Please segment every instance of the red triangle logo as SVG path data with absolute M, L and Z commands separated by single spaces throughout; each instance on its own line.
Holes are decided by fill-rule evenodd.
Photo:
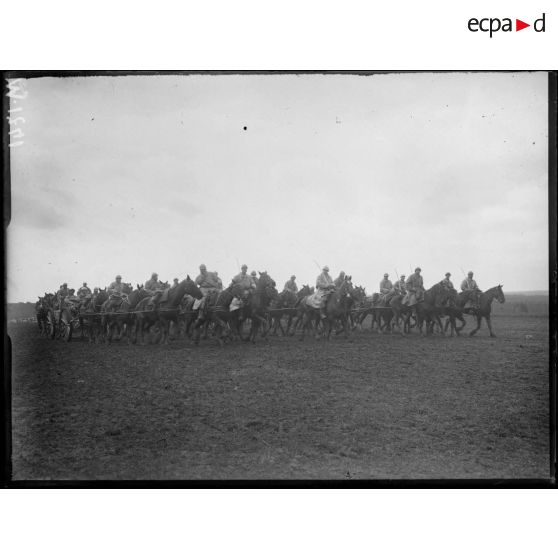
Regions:
M 530 26 L 531 25 L 522 21 L 523 20 L 516 19 L 516 31 L 519 31 L 526 28 Z

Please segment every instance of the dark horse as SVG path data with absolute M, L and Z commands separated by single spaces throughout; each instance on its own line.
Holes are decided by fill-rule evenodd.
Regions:
M 487 290 L 480 294 L 479 303 L 479 307 L 464 309 L 464 312 L 474 315 L 477 320 L 477 327 L 470 332 L 469 335 L 474 336 L 481 326 L 482 318 L 485 319 L 490 332 L 490 337 L 496 337 L 492 329 L 491 320 L 491 308 L 493 300 L 495 299 L 501 304 L 505 303 L 505 296 L 501 285 L 498 285 Z M 460 293 L 458 299 L 463 299 L 466 293 Z
M 134 310 L 139 302 L 150 295 L 142 286 L 137 285 L 137 288 L 123 297 L 122 302 L 116 311 L 102 314 L 102 321 L 103 329 L 106 335 L 105 341 L 109 344 L 112 340 L 114 331 L 117 330 L 120 338 L 125 334 L 129 344 L 131 340 L 130 332 L 133 328 L 134 322 Z M 107 301 L 102 308 L 105 308 Z
M 268 331 L 268 314 L 270 303 L 278 297 L 278 293 L 275 287 L 275 281 L 265 272 L 259 272 L 260 277 L 258 278 L 255 291 L 250 294 L 241 309 L 243 321 L 249 318 L 251 323 L 248 337 L 242 340 L 249 341 L 255 342 L 258 331 L 262 326 L 262 338 L 265 338 Z
M 329 294 L 326 301 L 324 327 L 324 333 L 327 333 L 327 340 L 329 340 L 333 329 L 337 322 L 341 323 L 342 329 L 336 333 L 344 332 L 347 339 L 349 335 L 349 315 L 351 308 L 355 301 L 354 290 L 350 276 L 347 276 L 341 285 Z M 316 328 L 320 320 L 320 310 L 303 302 L 304 310 L 302 325 L 302 331 L 300 339 L 303 340 L 305 335 L 306 330 L 313 320 L 316 324 Z
M 45 297 L 39 297 L 39 298 L 35 305 L 36 318 L 38 327 L 41 334 L 47 334 L 48 330 L 48 314 L 49 306 L 45 299 L 48 293 L 45 293 Z
M 283 336 L 289 334 L 290 328 L 294 317 L 296 317 L 297 313 L 296 305 L 298 300 L 297 294 L 288 290 L 283 290 L 273 302 L 269 310 L 269 317 L 271 322 L 271 326 L 274 335 L 277 334 L 277 328 L 281 330 Z M 280 319 L 286 316 L 287 318 L 286 331 L 284 329 Z
M 417 324 L 422 334 L 428 334 L 431 330 L 431 323 L 434 322 L 439 326 L 440 331 L 444 334 L 443 326 L 440 319 L 445 310 L 444 305 L 451 297 L 451 292 L 440 283 L 436 284 L 424 292 L 424 299 L 412 306 L 406 306 L 402 304 L 403 297 L 399 295 L 392 298 L 389 304 L 393 308 L 395 321 L 403 335 L 410 330 L 410 320 L 413 310 L 416 314 Z M 426 331 L 423 331 L 423 326 L 426 322 Z M 400 322 L 401 318 L 403 322 L 403 326 L 401 329 Z
M 102 335 L 103 330 L 101 310 L 103 303 L 108 300 L 108 295 L 105 289 L 100 289 L 97 293 L 93 294 L 89 300 L 80 309 L 79 317 L 80 329 L 83 337 L 86 332 L 90 343 L 95 341 L 95 344 Z
M 214 324 L 214 335 L 221 346 L 227 341 L 232 339 L 234 333 L 240 336 L 239 331 L 238 317 L 239 311 L 230 311 L 230 306 L 233 298 L 241 296 L 243 289 L 241 285 L 235 284 L 231 284 L 229 287 L 218 293 L 212 293 L 209 297 L 205 308 L 201 308 L 193 325 L 193 340 L 195 345 L 199 344 L 201 328 L 212 323 Z
M 169 329 L 171 321 L 178 323 L 180 310 L 179 306 L 185 294 L 189 294 L 197 299 L 201 299 L 203 295 L 201 291 L 193 280 L 188 275 L 186 279 L 181 282 L 176 286 L 171 287 L 157 302 L 153 302 L 152 297 L 147 297 L 139 301 L 134 312 L 135 318 L 134 322 L 135 326 L 135 330 L 133 340 L 135 342 L 139 333 L 141 345 L 144 344 L 144 331 L 154 325 L 159 325 L 162 332 L 161 343 L 168 343 L 169 337 Z

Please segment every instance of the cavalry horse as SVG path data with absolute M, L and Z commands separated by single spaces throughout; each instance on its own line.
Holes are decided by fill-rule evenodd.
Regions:
M 265 272 L 259 272 L 260 277 L 257 279 L 255 292 L 250 293 L 242 309 L 241 307 L 243 321 L 249 318 L 251 323 L 248 337 L 242 340 L 249 341 L 255 342 L 258 331 L 262 326 L 262 338 L 265 339 L 269 328 L 267 319 L 270 303 L 279 296 L 275 286 L 275 281 Z
M 501 285 L 498 285 L 485 291 L 480 294 L 478 308 L 465 308 L 462 312 L 474 315 L 477 320 L 477 327 L 468 334 L 472 337 L 480 329 L 483 317 L 487 324 L 491 337 L 496 337 L 492 329 L 491 318 L 491 308 L 493 300 L 495 299 L 501 304 L 505 303 L 505 296 Z M 466 293 L 460 293 L 458 299 L 463 299 Z
M 296 305 L 299 298 L 293 291 L 285 290 L 280 293 L 276 300 L 273 301 L 268 313 L 271 323 L 272 333 L 276 336 L 278 327 L 280 329 L 283 336 L 288 335 L 293 320 L 297 315 Z M 284 316 L 287 316 L 287 321 L 286 332 L 283 327 L 281 320 Z
M 432 321 L 439 326 L 440 331 L 444 334 L 444 330 L 440 318 L 445 309 L 444 304 L 450 299 L 451 293 L 441 283 L 437 283 L 433 286 L 424 292 L 424 298 L 416 304 L 411 306 L 403 305 L 403 295 L 395 295 L 389 302 L 390 307 L 394 310 L 394 320 L 402 335 L 410 331 L 410 318 L 415 311 L 418 328 L 424 336 L 423 326 L 426 322 L 426 334 L 430 334 Z M 401 328 L 401 320 L 403 324 Z
M 221 346 L 227 341 L 232 339 L 234 332 L 240 337 L 238 318 L 239 310 L 231 311 L 230 306 L 234 297 L 241 297 L 243 291 L 242 286 L 233 283 L 227 288 L 220 292 L 215 292 L 208 295 L 207 303 L 205 308 L 200 308 L 198 315 L 193 325 L 193 340 L 195 345 L 199 344 L 201 329 L 204 325 L 207 327 L 210 323 L 214 323 L 214 335 Z
M 327 333 L 326 339 L 329 340 L 333 329 L 337 321 L 341 322 L 342 328 L 340 331 L 336 331 L 336 334 L 344 332 L 347 339 L 349 336 L 349 315 L 351 308 L 355 301 L 354 290 L 350 276 L 346 276 L 340 286 L 327 295 L 325 310 L 324 333 Z M 302 331 L 300 340 L 304 340 L 305 334 L 308 327 L 314 322 L 317 326 L 321 319 L 320 314 L 320 309 L 306 304 L 307 297 L 301 303 L 304 309 L 302 321 Z
M 148 297 L 150 293 L 144 289 L 143 286 L 137 285 L 137 288 L 123 297 L 120 305 L 114 312 L 104 312 L 102 315 L 102 321 L 103 329 L 106 335 L 105 342 L 110 343 L 113 338 L 113 332 L 117 329 L 120 340 L 125 334 L 129 344 L 131 340 L 130 332 L 133 328 L 134 324 L 134 312 L 139 302 Z
M 135 308 L 134 330 L 133 342 L 136 342 L 139 334 L 141 344 L 144 345 L 144 331 L 154 325 L 159 325 L 162 332 L 161 343 L 169 344 L 169 329 L 171 321 L 178 323 L 180 310 L 179 306 L 185 294 L 189 294 L 197 299 L 201 299 L 203 295 L 201 291 L 188 274 L 186 279 L 181 282 L 176 286 L 170 287 L 163 297 L 157 296 L 158 302 L 153 300 L 154 297 L 147 297 L 139 301 Z
M 103 303 L 108 300 L 108 295 L 106 289 L 100 289 L 97 293 L 93 294 L 89 300 L 80 308 L 79 321 L 82 338 L 83 338 L 86 332 L 90 343 L 93 342 L 97 343 L 99 338 L 103 336 L 103 329 L 101 316 L 100 314 Z

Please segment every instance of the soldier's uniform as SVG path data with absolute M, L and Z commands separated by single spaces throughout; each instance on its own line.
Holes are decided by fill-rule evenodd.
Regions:
M 155 294 L 155 292 L 160 290 L 164 288 L 163 287 L 162 283 L 158 280 L 158 275 L 154 272 L 151 277 L 145 284 L 144 289 L 152 294 Z
M 334 286 L 337 288 L 339 288 L 345 280 L 345 272 L 343 271 L 341 271 L 339 275 L 334 281 Z
M 254 286 L 251 276 L 247 274 L 247 266 L 243 265 L 240 273 L 233 277 L 231 283 L 234 285 L 239 285 L 242 289 L 242 295 L 246 300 Z M 242 301 L 238 297 L 234 297 L 231 302 L 230 307 L 230 311 L 234 311 L 239 309 L 242 305 Z
M 423 301 L 424 293 L 423 279 L 420 274 L 421 268 L 416 268 L 414 273 L 408 278 L 405 284 L 407 292 L 402 304 L 413 306 L 419 302 Z
M 283 291 L 288 291 L 294 294 L 298 294 L 298 288 L 295 281 L 296 277 L 292 276 L 290 280 L 285 283 Z
M 332 290 L 335 286 L 333 281 L 329 274 L 329 267 L 325 266 L 321 274 L 317 277 L 316 282 L 316 292 L 320 299 L 320 315 L 322 319 L 326 319 L 325 313 L 325 309 L 327 300 L 327 296 Z
M 446 272 L 445 277 L 441 282 L 441 283 L 445 288 L 450 289 L 454 289 L 454 286 L 451 280 L 450 279 L 451 274 Z
M 244 266 L 242 268 L 242 272 L 233 277 L 232 283 L 240 285 L 243 289 L 245 295 L 248 295 L 253 285 L 252 277 L 246 273 L 248 267 Z
M 471 292 L 471 303 L 473 307 L 478 308 L 480 300 L 480 294 L 481 292 L 476 281 L 473 278 L 473 272 L 469 272 L 468 277 L 463 280 L 461 284 L 461 290 L 464 292 Z
M 69 294 L 69 290 L 67 284 L 68 283 L 64 283 L 57 292 L 56 295 L 57 300 L 58 304 L 58 307 L 61 308 L 62 304 L 62 303 Z
M 198 285 L 203 295 L 202 299 L 196 300 L 192 309 L 205 308 L 209 295 L 220 292 L 222 289 L 222 283 L 218 277 L 216 272 L 208 272 L 205 265 L 203 263 L 200 267 L 200 274 L 196 277 L 195 281 Z
M 400 279 L 394 283 L 394 293 L 397 295 L 405 295 L 407 291 L 406 290 L 405 279 L 405 275 L 402 275 Z
M 118 281 L 114 281 L 109 285 L 108 290 L 109 295 L 120 295 L 123 293 L 124 285 L 123 283 Z
M 76 295 L 80 298 L 84 298 L 90 295 L 91 295 L 91 291 L 89 287 L 88 287 L 86 283 L 83 283 L 83 286 L 79 288 Z
M 384 274 L 384 278 L 380 283 L 380 290 L 381 300 L 385 303 L 389 302 L 389 299 L 394 295 L 393 289 L 393 285 L 389 278 L 389 274 Z
M 252 290 L 256 290 L 257 286 L 257 275 L 256 271 L 252 271 L 251 274 L 251 288 Z

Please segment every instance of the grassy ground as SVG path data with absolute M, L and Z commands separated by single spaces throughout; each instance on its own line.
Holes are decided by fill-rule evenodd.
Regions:
M 350 341 L 339 338 L 328 343 L 309 339 L 303 343 L 294 338 L 271 338 L 270 343 L 228 345 L 221 350 L 210 340 L 195 348 L 180 340 L 166 346 L 89 345 L 78 341 L 66 344 L 41 338 L 32 324 L 17 324 L 9 331 L 13 341 L 12 398 L 14 479 L 300 479 L 547 478 L 549 474 L 549 394 L 548 319 L 523 316 L 496 317 L 493 325 L 499 337 L 491 340 L 485 327 L 474 337 L 453 338 L 386 335 L 357 332 Z M 466 332 L 473 327 L 469 318 Z

